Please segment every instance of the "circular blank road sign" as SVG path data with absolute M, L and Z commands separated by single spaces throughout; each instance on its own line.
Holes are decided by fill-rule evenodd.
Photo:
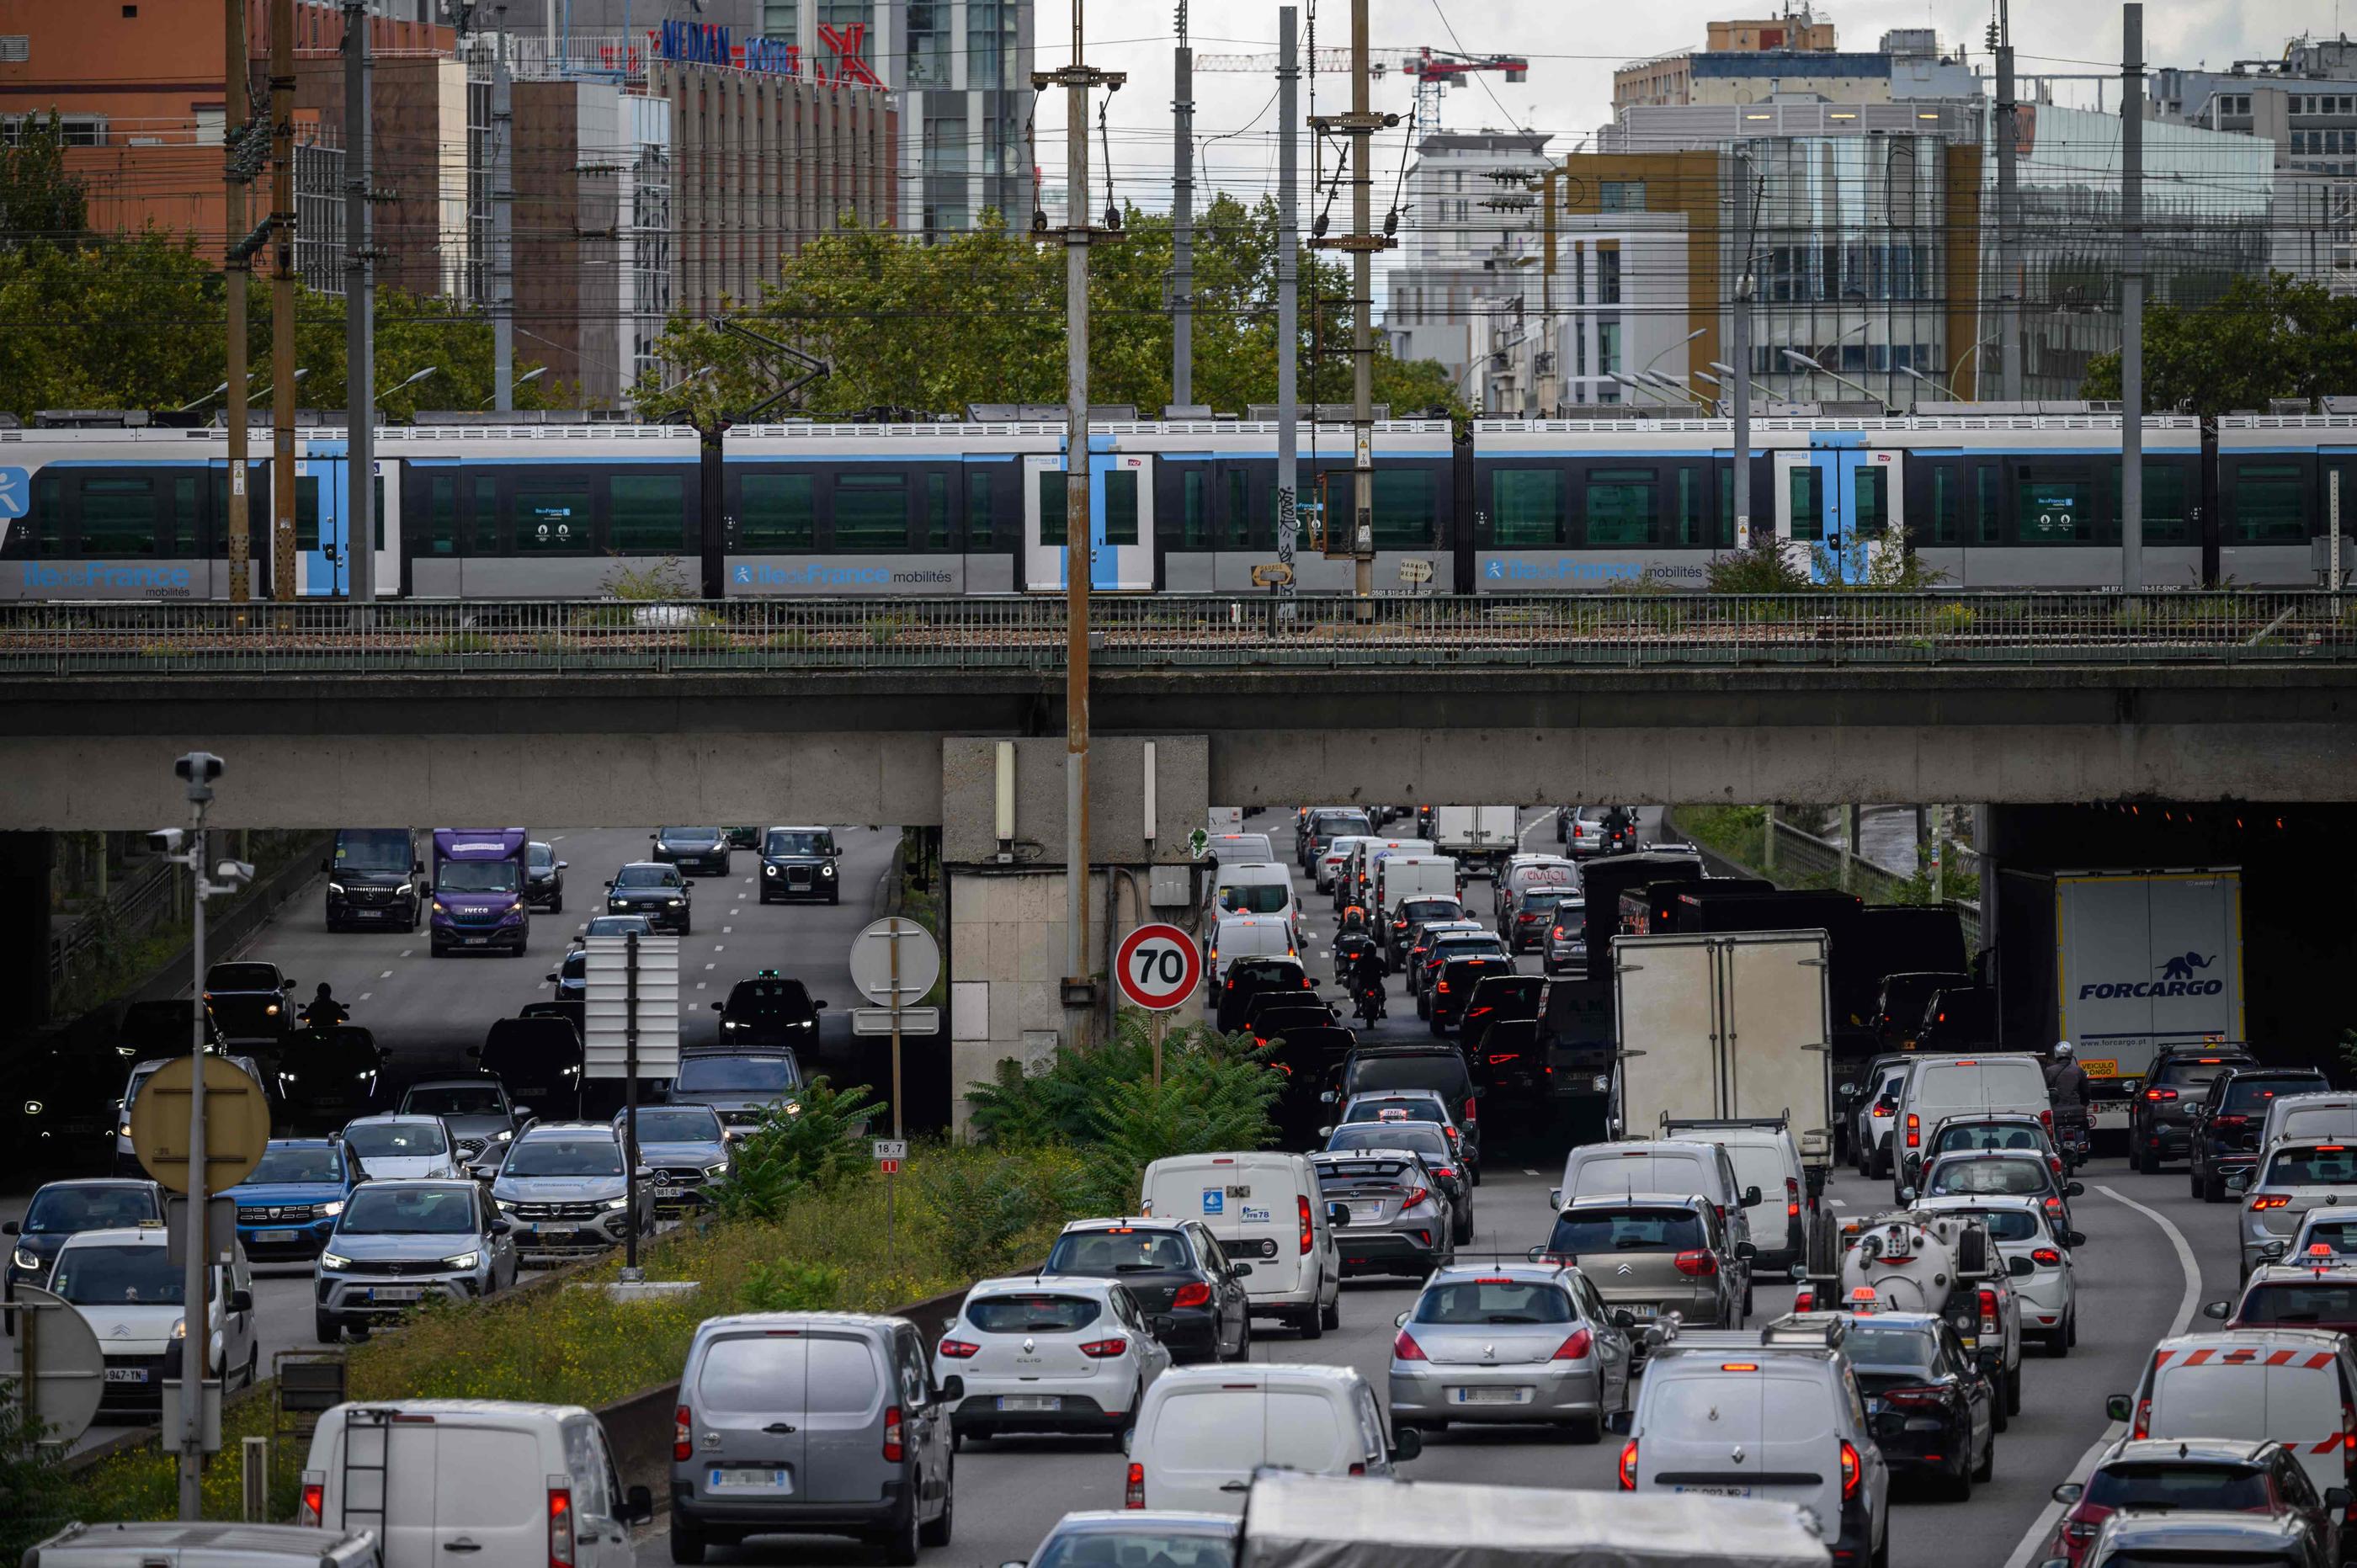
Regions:
M 1135 1006 L 1150 1011 L 1168 1011 L 1183 1005 L 1201 983 L 1201 960 L 1193 941 L 1182 929 L 1167 924 L 1147 924 L 1134 930 L 1121 942 L 1116 954 L 1117 983 L 1124 997 Z
M 848 962 L 854 983 L 869 1000 L 881 1008 L 894 1004 L 893 949 L 898 947 L 898 992 L 900 1006 L 913 1005 L 931 992 L 941 972 L 940 950 L 930 930 L 907 917 L 889 917 L 869 923 L 854 940 Z

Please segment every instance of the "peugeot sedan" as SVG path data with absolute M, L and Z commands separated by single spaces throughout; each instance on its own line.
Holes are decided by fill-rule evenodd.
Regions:
M 1441 1268 L 1427 1281 L 1414 1307 L 1399 1316 L 1390 1369 L 1390 1404 L 1394 1427 L 1438 1428 L 1451 1423 L 1546 1423 L 1566 1426 L 1578 1442 L 1597 1441 L 1605 1416 L 1629 1404 L 1634 1349 L 1630 1335 L 1577 1270 L 1550 1264 L 1475 1263 Z
M 315 1284 L 315 1328 L 320 1341 L 334 1344 L 346 1327 L 363 1332 L 371 1326 L 396 1319 L 432 1294 L 463 1301 L 480 1298 L 516 1283 L 519 1255 L 509 1221 L 494 1215 L 477 1184 L 465 1179 L 371 1181 L 354 1193 L 318 1258 Z
M 626 864 L 606 886 L 608 913 L 643 915 L 654 929 L 683 935 L 691 934 L 693 883 L 686 880 L 676 866 L 649 862 Z

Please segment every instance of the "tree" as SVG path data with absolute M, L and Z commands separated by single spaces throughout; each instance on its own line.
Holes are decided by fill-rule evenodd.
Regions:
M 2147 307 L 2144 319 L 2145 403 L 2152 410 L 2181 409 L 2206 416 L 2240 409 L 2264 410 L 2274 396 L 2309 398 L 2357 387 L 2357 299 L 2335 297 L 2320 284 L 2271 272 L 2266 278 L 2238 277 L 2211 304 L 2190 309 L 2166 306 Z M 2115 400 L 2121 396 L 2119 356 L 2115 352 L 2092 360 L 2081 393 L 2090 399 Z
M 86 182 L 64 171 L 62 124 L 54 109 L 46 120 L 29 118 L 20 126 L 16 142 L 0 146 L 0 245 L 12 250 L 28 243 L 74 244 L 80 242 L 87 229 Z

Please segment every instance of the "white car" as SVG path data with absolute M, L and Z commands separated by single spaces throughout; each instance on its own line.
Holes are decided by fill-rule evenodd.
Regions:
M 2040 1338 L 2050 1357 L 2064 1357 L 2076 1339 L 2076 1289 L 2072 1249 L 2085 1240 L 2081 1233 L 2062 1229 L 2034 1197 L 1932 1197 L 1919 1201 L 1918 1212 L 1971 1211 L 1979 1215 L 2007 1263 L 2012 1292 L 2018 1302 L 2022 1338 Z
M 366 1179 L 441 1178 L 459 1176 L 457 1145 L 441 1117 L 418 1114 L 388 1114 L 359 1118 L 347 1124 L 341 1135 L 357 1158 Z
M 952 1438 L 992 1438 L 1016 1433 L 1087 1434 L 1119 1442 L 1136 1416 L 1145 1391 L 1172 1366 L 1172 1358 L 1130 1291 L 1116 1280 L 1077 1275 L 1043 1274 L 982 1281 L 970 1289 L 957 1316 L 935 1348 L 936 1380 L 963 1379 L 963 1397 L 951 1413 Z
M 81 1231 L 66 1240 L 54 1264 L 48 1287 L 79 1311 L 97 1338 L 104 1359 L 103 1410 L 160 1407 L 167 1354 L 174 1340 L 183 1337 L 185 1265 L 171 1261 L 163 1226 Z M 215 1264 L 208 1292 L 211 1335 L 210 1367 L 230 1389 L 251 1384 L 259 1365 L 251 1280 L 242 1246 L 227 1266 Z

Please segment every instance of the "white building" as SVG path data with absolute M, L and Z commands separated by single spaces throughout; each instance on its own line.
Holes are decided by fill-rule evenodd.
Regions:
M 1537 199 L 1528 188 L 1548 167 L 1545 132 L 1485 130 L 1437 133 L 1423 139 L 1405 180 L 1402 261 L 1391 274 L 1383 327 L 1397 358 L 1436 360 L 1448 369 L 1469 400 L 1481 392 L 1472 375 L 1477 356 L 1486 357 L 1539 319 L 1535 274 L 1540 244 Z

